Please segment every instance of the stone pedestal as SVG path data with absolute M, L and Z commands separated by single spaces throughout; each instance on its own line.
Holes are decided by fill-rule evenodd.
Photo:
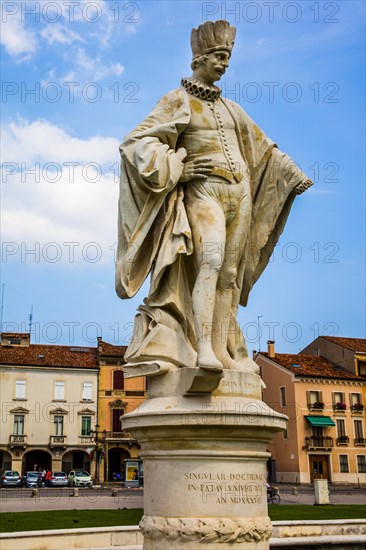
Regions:
M 268 549 L 272 526 L 267 514 L 266 480 L 267 445 L 276 433 L 286 427 L 286 417 L 270 409 L 261 399 L 261 378 L 252 372 L 226 371 L 214 393 L 186 395 L 187 378 L 192 375 L 182 368 L 169 371 L 161 376 L 150 378 L 148 399 L 136 410 L 123 418 L 123 429 L 132 433 L 141 445 L 140 455 L 144 462 L 144 516 L 140 525 L 144 538 L 144 550 L 169 550 L 173 548 L 189 550 Z
M 314 480 L 314 490 L 315 504 L 318 505 L 329 505 L 330 503 L 329 499 L 328 480 L 326 479 L 318 479 Z

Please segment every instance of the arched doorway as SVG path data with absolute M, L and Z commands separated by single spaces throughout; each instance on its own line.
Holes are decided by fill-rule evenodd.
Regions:
M 130 458 L 130 453 L 126 449 L 122 448 L 115 448 L 117 447 L 108 450 L 108 469 L 109 475 L 108 473 L 109 480 L 112 480 L 113 473 L 116 473 L 124 475 L 123 468 L 123 461 L 128 458 Z
M 8 451 L 4 450 L 0 450 L 0 469 L 9 470 L 12 468 L 12 457 L 10 453 Z
M 62 471 L 68 474 L 71 470 L 76 469 L 80 469 L 88 471 L 90 474 L 90 457 L 88 453 L 82 450 L 70 450 L 63 455 L 62 460 Z
M 29 471 L 37 470 L 42 469 L 42 470 L 47 469 L 52 467 L 52 459 L 51 455 L 47 451 L 41 450 L 33 450 L 26 452 L 23 458 L 23 463 L 22 465 L 23 473 Z

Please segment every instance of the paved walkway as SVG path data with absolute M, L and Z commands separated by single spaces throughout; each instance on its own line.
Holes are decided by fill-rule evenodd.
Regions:
M 8 490 L 0 490 L 0 512 L 8 512 L 42 511 L 49 510 L 67 510 L 104 509 L 143 508 L 143 494 L 141 490 L 138 490 L 134 493 L 119 490 L 116 496 L 112 496 L 112 490 L 104 488 L 103 489 L 83 490 L 79 490 L 79 497 L 73 497 L 71 489 L 46 489 L 40 490 L 38 497 L 32 497 L 30 489 Z
M 143 489 L 118 489 L 116 496 L 112 496 L 112 488 L 104 488 L 96 489 L 79 489 L 79 497 L 73 497 L 71 488 L 63 488 L 41 489 L 37 497 L 32 497 L 31 489 L 0 489 L 0 512 L 53 510 L 92 509 L 106 509 L 143 508 Z M 311 486 L 300 486 L 294 491 L 293 486 L 278 484 L 282 504 L 297 504 L 314 505 L 314 492 Z M 366 504 L 366 494 L 364 490 L 353 487 L 330 486 L 330 504 Z

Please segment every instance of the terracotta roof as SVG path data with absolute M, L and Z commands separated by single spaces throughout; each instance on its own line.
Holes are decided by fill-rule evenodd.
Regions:
M 10 338 L 8 337 L 15 338 L 30 338 L 30 333 L 20 333 L 6 332 L 2 332 L 1 335 L 2 338 Z
M 29 346 L 3 345 L 0 346 L 0 364 L 5 365 L 21 365 L 67 367 L 98 368 L 98 352 L 97 348 L 52 345 L 30 344 Z
M 272 360 L 299 376 L 305 376 L 323 378 L 332 378 L 345 379 L 360 380 L 360 378 L 354 374 L 320 356 L 307 355 L 303 354 L 282 354 L 276 353 L 274 358 L 269 358 Z M 268 357 L 268 353 L 260 352 L 263 355 Z
M 366 353 L 366 339 L 358 338 L 337 337 L 329 336 L 321 336 L 321 338 L 325 339 L 331 342 L 339 345 L 347 349 L 351 350 L 355 352 L 359 352 Z
M 121 357 L 123 358 L 126 352 L 127 348 L 127 346 L 112 345 L 102 340 L 99 340 L 98 343 L 99 354 L 100 356 Z

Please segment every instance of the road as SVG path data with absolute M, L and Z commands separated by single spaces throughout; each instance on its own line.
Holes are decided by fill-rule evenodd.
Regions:
M 118 488 L 116 496 L 112 496 L 112 488 L 101 487 L 90 489 L 79 489 L 79 497 L 72 496 L 72 488 L 50 488 L 40 489 L 37 497 L 32 497 L 32 489 L 0 489 L 0 512 L 54 510 L 87 509 L 104 509 L 143 508 L 143 489 L 135 489 Z M 366 504 L 365 490 L 353 486 L 341 487 L 330 486 L 330 504 Z M 311 486 L 297 487 L 297 494 L 294 494 L 293 486 L 278 485 L 282 504 L 301 504 L 314 505 L 314 492 Z
M 118 489 L 116 495 L 112 497 L 112 488 L 107 488 L 79 489 L 79 496 L 76 497 L 72 496 L 72 489 L 68 488 L 47 488 L 38 490 L 38 496 L 32 498 L 32 490 L 21 488 L 15 489 L 0 489 L 0 512 L 17 512 L 49 510 L 98 509 L 143 508 L 143 493 L 142 489 Z

